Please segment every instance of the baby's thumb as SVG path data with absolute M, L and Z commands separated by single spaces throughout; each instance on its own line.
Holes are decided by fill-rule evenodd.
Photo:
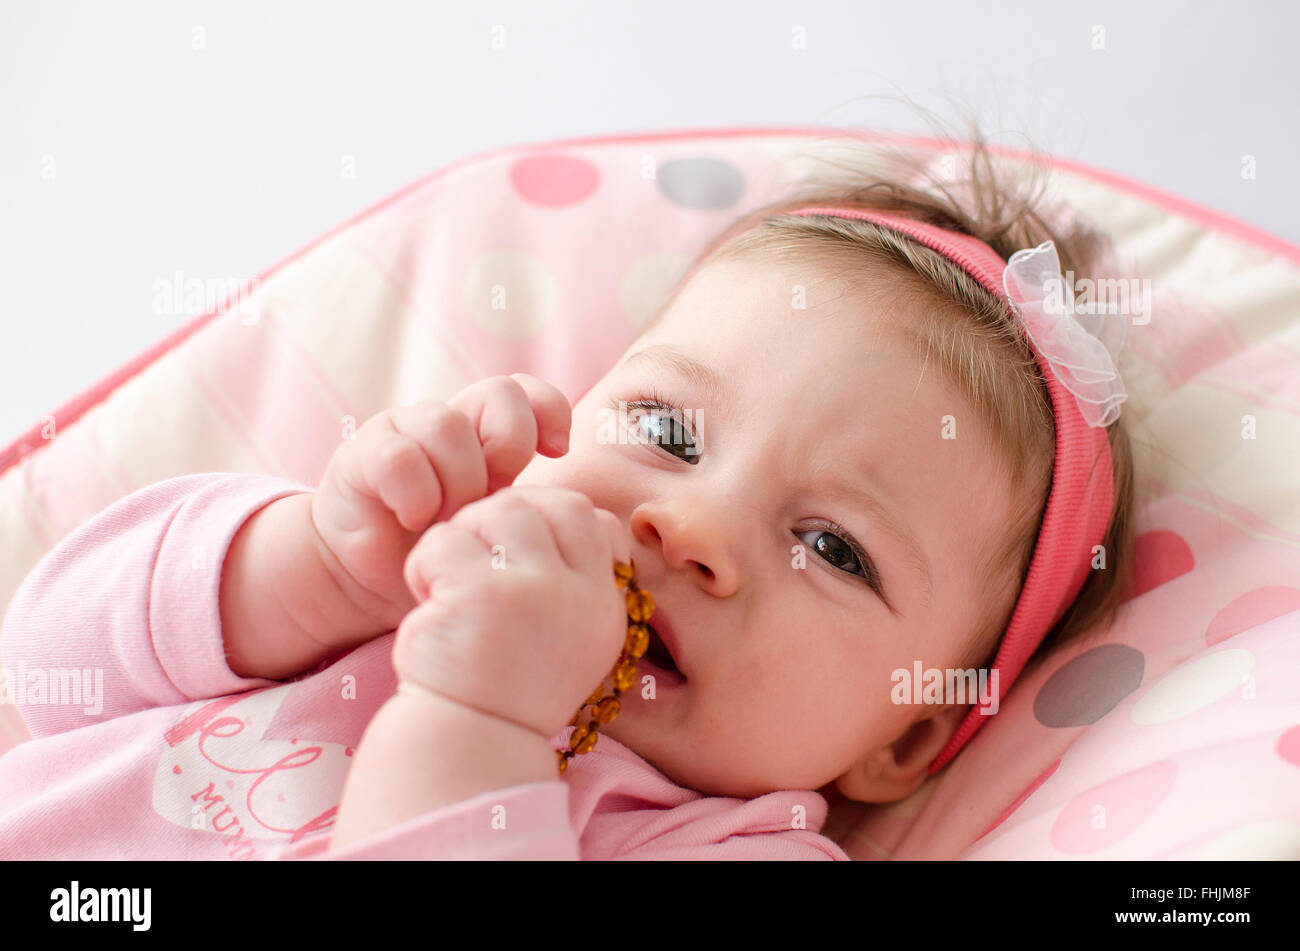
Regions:
M 418 604 L 428 599 L 433 580 L 437 573 L 442 551 L 449 541 L 448 535 L 454 530 L 449 522 L 438 522 L 427 528 L 408 553 L 403 566 L 403 577 L 408 589 Z
M 596 515 L 610 542 L 610 549 L 614 561 L 631 565 L 631 544 L 630 533 L 618 516 L 608 510 L 596 508 Z

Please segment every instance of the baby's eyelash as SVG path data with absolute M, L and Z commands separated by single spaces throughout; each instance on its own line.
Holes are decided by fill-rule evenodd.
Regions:
M 611 395 L 608 406 L 616 412 L 620 412 L 623 407 L 629 410 L 637 409 L 648 410 L 662 410 L 664 414 L 677 421 L 675 425 L 694 443 L 695 437 L 684 421 L 685 415 L 681 409 L 653 386 L 653 384 L 641 391 L 642 395 L 632 400 L 621 400 L 618 396 Z
M 670 411 L 681 412 L 672 402 L 651 384 L 635 400 L 621 400 L 628 407 L 636 406 L 642 408 L 658 408 Z M 610 407 L 617 411 L 619 407 L 620 399 L 614 395 L 610 397 Z

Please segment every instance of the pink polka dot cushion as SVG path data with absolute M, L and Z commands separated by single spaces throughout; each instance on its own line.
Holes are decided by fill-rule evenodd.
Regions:
M 906 800 L 884 806 L 837 803 L 825 829 L 856 858 L 1300 858 L 1300 415 L 1300 249 L 1178 199 L 1098 171 L 1060 161 L 1053 174 L 1053 191 L 1112 235 L 1119 258 L 1153 284 L 1151 321 L 1131 328 L 1121 364 L 1138 456 L 1138 588 L 1110 631 L 1040 657 L 1019 679 L 998 714 L 954 761 Z M 575 400 L 600 377 L 660 305 L 695 255 L 737 214 L 785 195 L 847 146 L 833 129 L 739 129 L 552 143 L 499 150 L 442 168 L 322 237 L 262 275 L 252 296 L 194 321 L 42 421 L 0 455 L 0 528 L 9 555 L 0 562 L 0 604 L 6 603 L 34 563 L 71 529 L 138 487 L 185 472 L 266 471 L 314 483 L 345 432 L 385 406 L 450 396 L 475 379 L 522 370 L 550 380 Z M 26 738 L 14 708 L 0 705 L 0 750 Z

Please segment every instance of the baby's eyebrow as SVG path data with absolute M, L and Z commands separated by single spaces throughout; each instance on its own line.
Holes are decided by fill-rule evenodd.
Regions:
M 682 376 L 704 394 L 708 402 L 715 404 L 723 403 L 728 393 L 728 388 L 722 376 L 712 368 L 669 345 L 660 344 L 644 348 L 629 356 L 619 366 L 623 369 L 638 360 L 648 361 L 664 369 Z

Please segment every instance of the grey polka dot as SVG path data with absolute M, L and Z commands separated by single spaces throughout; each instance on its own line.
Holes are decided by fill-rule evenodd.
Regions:
M 1125 644 L 1107 644 L 1099 646 L 1072 659 L 1053 674 L 1039 690 L 1034 703 L 1034 717 L 1046 727 L 1059 728 L 1091 724 L 1100 719 L 1140 685 L 1145 668 L 1144 655 L 1138 650 Z
M 694 157 L 668 161 L 657 170 L 658 187 L 668 199 L 684 207 L 706 210 L 717 210 L 731 207 L 739 201 L 744 187 L 744 177 L 732 163 L 709 157 Z

